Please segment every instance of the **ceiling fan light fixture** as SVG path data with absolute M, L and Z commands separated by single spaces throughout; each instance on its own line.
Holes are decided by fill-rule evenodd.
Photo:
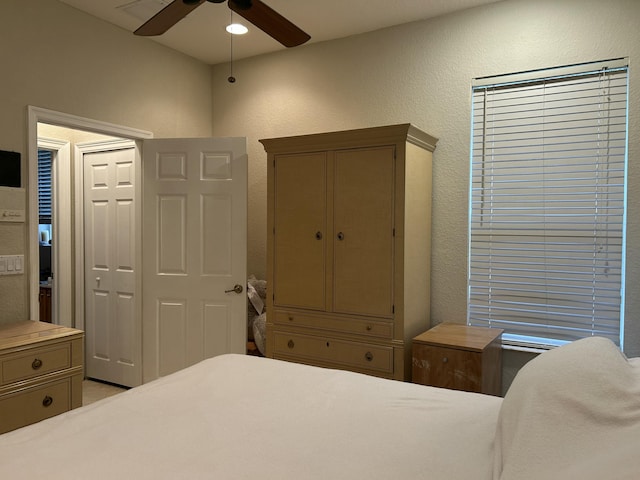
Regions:
M 226 31 L 229 33 L 236 35 L 242 35 L 247 33 L 249 29 L 245 26 L 241 24 L 237 23 L 233 23 L 226 26 Z

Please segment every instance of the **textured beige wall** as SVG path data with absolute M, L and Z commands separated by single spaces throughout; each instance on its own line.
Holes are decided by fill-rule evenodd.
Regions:
M 212 132 L 211 109 L 211 68 L 198 61 L 78 11 L 57 1 L 47 0 L 3 0 L 0 15 L 0 58 L 2 62 L 0 80 L 0 149 L 22 152 L 23 161 L 23 185 L 27 185 L 27 106 L 32 105 L 79 116 L 150 131 L 157 137 L 210 136 Z M 27 275 L 0 277 L 0 323 L 23 319 L 28 316 Z M 26 226 L 0 223 L 0 254 L 28 254 Z
M 450 15 L 331 42 L 314 44 L 234 63 L 235 84 L 227 84 L 228 64 L 214 68 L 213 91 L 214 135 L 244 135 L 248 136 L 250 209 L 249 242 L 249 272 L 264 276 L 266 257 L 266 156 L 257 140 L 263 138 L 407 122 L 413 123 L 439 139 L 434 158 L 432 321 L 465 322 L 466 316 L 467 229 L 469 158 L 470 89 L 473 77 L 499 74 L 625 56 L 629 56 L 631 63 L 629 199 L 626 351 L 631 354 L 640 355 L 640 223 L 640 76 L 634 74 L 633 65 L 640 60 L 640 0 L 510 0 Z M 509 359 L 506 377 L 530 356 Z

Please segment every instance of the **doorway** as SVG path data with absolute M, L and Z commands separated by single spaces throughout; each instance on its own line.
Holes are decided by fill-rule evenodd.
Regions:
M 51 214 L 51 236 L 50 241 L 53 278 L 50 283 L 52 303 L 52 321 L 57 324 L 86 330 L 85 313 L 84 237 L 84 224 L 83 211 L 82 199 L 84 195 L 82 177 L 82 163 L 85 153 L 118 148 L 113 145 L 126 143 L 131 151 L 139 151 L 136 141 L 152 137 L 151 133 L 73 116 L 34 107 L 28 107 L 29 130 L 29 159 L 37 159 L 40 148 L 52 152 L 52 184 L 53 198 Z M 29 161 L 29 259 L 29 295 L 30 317 L 35 320 L 40 318 L 40 264 L 39 260 L 42 236 L 39 232 L 38 191 L 37 183 L 38 179 L 37 162 Z M 137 353 L 136 367 L 138 371 L 137 375 L 129 375 L 123 385 L 132 386 L 142 383 L 140 334 L 131 340 Z M 134 307 L 137 318 L 141 317 L 141 301 Z M 137 156 L 136 168 L 140 169 L 139 152 L 131 156 Z M 140 241 L 138 237 L 136 248 L 140 248 Z M 141 280 L 137 279 L 139 289 Z
M 227 353 L 246 353 L 246 326 L 247 298 L 242 286 L 246 284 L 247 168 L 246 139 L 241 137 L 217 139 L 169 139 L 151 140 L 151 133 L 33 107 L 28 107 L 29 159 L 37 158 L 38 127 L 45 124 L 80 131 L 133 140 L 134 159 L 121 162 L 115 170 L 118 181 L 133 181 L 142 198 L 142 149 L 145 145 L 144 203 L 137 201 L 135 210 L 124 208 L 126 202 L 116 205 L 122 214 L 118 219 L 136 217 L 132 242 L 135 252 L 142 252 L 142 237 L 146 237 L 144 254 L 136 254 L 132 264 L 138 273 L 132 277 L 141 295 L 132 307 L 125 306 L 126 301 L 112 307 L 116 318 L 137 318 L 133 347 L 143 359 L 137 364 L 145 369 L 132 380 L 119 381 L 107 380 L 129 386 L 147 382 L 212 356 Z M 70 268 L 69 276 L 64 276 L 58 271 L 55 291 L 58 296 L 69 294 L 70 302 L 59 301 L 57 323 L 86 330 L 85 308 L 92 305 L 85 297 L 85 278 L 93 279 L 98 287 L 109 278 L 85 269 L 86 259 L 81 255 L 86 244 L 85 229 L 78 226 L 84 216 L 58 215 L 71 223 L 68 228 L 56 227 L 53 256 L 58 258 L 58 268 Z M 82 149 L 74 147 L 74 165 L 60 170 L 66 174 L 54 175 L 61 183 L 53 188 L 59 192 L 57 204 L 64 212 L 82 211 L 84 207 L 78 204 L 84 197 L 88 185 L 73 176 L 87 178 Z M 37 210 L 37 164 L 32 160 L 29 164 L 29 258 L 38 259 Z M 32 261 L 29 268 L 30 310 L 37 319 L 39 263 Z M 98 155 L 91 174 L 98 181 L 109 176 Z M 108 340 L 112 344 L 124 345 L 126 341 L 119 337 Z M 87 332 L 86 342 L 92 342 L 94 332 Z M 63 305 L 69 305 L 70 313 L 62 315 Z M 65 242 L 60 239 L 65 231 L 71 240 Z M 67 291 L 63 284 L 66 278 L 70 286 Z M 64 201 L 69 201 L 68 209 L 62 209 Z M 71 204 L 72 198 L 76 199 L 75 209 Z M 68 141 L 61 149 L 70 148 Z M 58 160 L 53 169 L 62 165 Z M 179 186 L 190 185 L 183 191 Z M 120 141 L 110 139 L 106 144 Z M 97 203 L 105 201 L 96 196 Z M 125 167 L 126 162 L 135 168 Z

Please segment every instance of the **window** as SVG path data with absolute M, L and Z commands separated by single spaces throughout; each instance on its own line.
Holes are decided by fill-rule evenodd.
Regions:
M 52 161 L 53 155 L 51 151 L 39 149 L 38 152 L 38 188 L 39 224 L 51 224 L 52 210 Z
M 469 239 L 468 300 L 468 325 L 504 328 L 503 342 L 516 345 L 542 347 L 558 345 L 591 335 L 604 336 L 622 346 L 623 325 L 627 136 L 627 58 L 475 80 L 473 90 Z

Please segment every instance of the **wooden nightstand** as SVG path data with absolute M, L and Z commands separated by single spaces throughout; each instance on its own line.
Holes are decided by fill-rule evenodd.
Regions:
M 84 374 L 83 360 L 84 354 L 84 331 L 48 323 L 29 321 L 0 325 L 0 434 L 62 413 L 82 405 L 82 382 Z
M 421 384 L 501 396 L 502 355 L 501 338 L 503 330 L 468 326 L 459 324 L 442 323 L 414 338 L 412 348 L 412 382 Z

